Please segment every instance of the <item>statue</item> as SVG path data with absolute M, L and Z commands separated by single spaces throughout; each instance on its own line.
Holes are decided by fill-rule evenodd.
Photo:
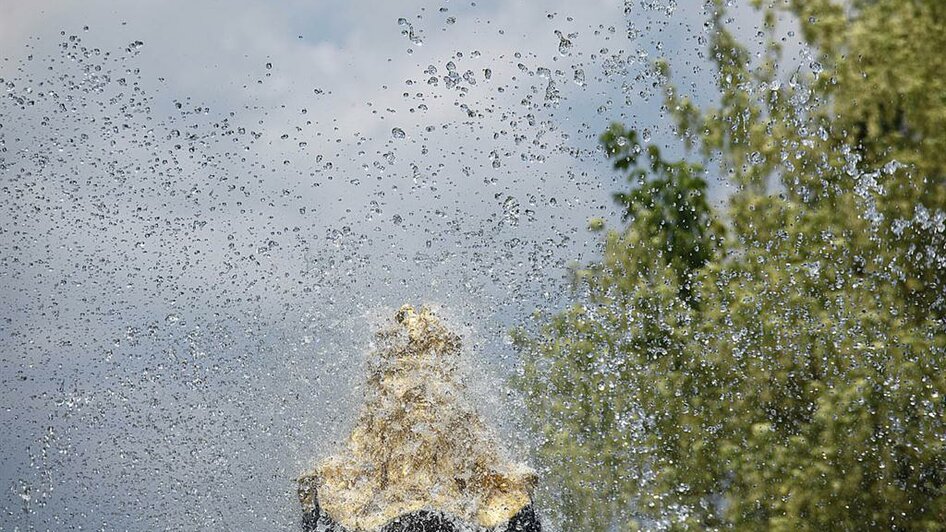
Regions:
M 532 495 L 537 475 L 528 467 L 507 461 L 480 417 L 466 401 L 465 391 L 456 374 L 461 338 L 449 330 L 424 306 L 418 312 L 407 304 L 397 311 L 394 325 L 377 333 L 377 347 L 369 359 L 366 401 L 342 453 L 328 458 L 299 479 L 299 495 L 304 511 L 304 528 L 307 532 L 416 531 L 455 531 L 462 522 L 464 529 L 507 531 L 541 531 L 540 525 L 532 507 Z

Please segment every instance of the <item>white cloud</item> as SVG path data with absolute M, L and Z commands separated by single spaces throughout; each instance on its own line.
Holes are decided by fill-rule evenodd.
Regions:
M 34 507 L 33 524 L 61 519 L 88 527 L 279 529 L 296 521 L 289 480 L 315 451 L 307 442 L 325 443 L 348 415 L 360 349 L 369 334 L 360 318 L 375 309 L 421 299 L 438 301 L 462 322 L 475 322 L 485 371 L 503 373 L 515 360 L 502 334 L 536 305 L 556 306 L 566 293 L 563 263 L 594 258 L 597 243 L 583 229 L 587 216 L 615 214 L 609 195 L 619 179 L 595 150 L 597 136 L 611 118 L 661 131 L 659 99 L 648 79 L 634 79 L 660 42 L 683 41 L 673 53 L 696 55 L 692 26 L 701 13 L 681 13 L 667 26 L 664 14 L 634 8 L 641 38 L 627 42 L 622 2 L 616 0 L 533 2 L 308 2 L 146 0 L 120 4 L 98 0 L 43 3 L 19 0 L 0 3 L 0 74 L 39 103 L 31 107 L 0 100 L 7 191 L 0 198 L 0 227 L 11 227 L 0 256 L 16 258 L 0 276 L 0 294 L 8 304 L 2 348 L 18 356 L 0 360 L 0 374 L 23 376 L 0 391 L 0 398 L 24 407 L 19 419 L 1 418 L 0 449 L 19 449 L 3 465 L 3 477 L 45 483 L 22 449 L 35 448 L 53 422 L 57 445 L 72 449 L 55 462 L 56 489 L 46 508 Z M 72 34 L 101 54 L 63 61 L 59 46 Z M 402 35 L 398 17 L 407 18 L 425 41 L 419 48 Z M 78 85 L 104 73 L 111 77 L 102 92 L 84 93 Z M 606 73 L 604 61 L 616 54 L 630 62 L 629 73 Z M 0 508 L 16 513 L 22 501 L 5 489 Z M 155 506 L 156 515 L 143 514 L 132 484 Z M 447 88 L 448 62 L 456 66 L 458 87 Z M 573 84 L 575 68 L 585 69 L 587 86 Z M 24 43 L 35 43 L 34 60 L 24 63 Z M 556 29 L 574 44 L 563 56 Z M 427 85 L 429 64 L 437 68 L 438 86 Z M 137 55 L 123 53 L 137 39 L 145 43 Z M 562 100 L 547 101 L 550 78 Z M 80 70 L 87 64 L 105 65 L 106 72 Z M 404 140 L 391 137 L 394 126 L 407 132 Z

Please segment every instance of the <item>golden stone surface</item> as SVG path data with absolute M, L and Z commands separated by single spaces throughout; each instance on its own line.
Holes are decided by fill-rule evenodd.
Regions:
M 322 510 L 335 521 L 351 530 L 375 530 L 398 516 L 419 510 L 441 511 L 481 526 L 492 527 L 508 521 L 530 502 L 536 476 L 530 468 L 506 460 L 484 423 L 467 402 L 455 372 L 460 350 L 460 337 L 448 330 L 425 306 L 418 311 L 406 304 L 395 314 L 395 324 L 377 334 L 378 346 L 370 358 L 366 401 L 343 452 L 324 460 L 312 471 L 300 478 L 299 497 L 305 509 L 314 505 L 314 487 Z

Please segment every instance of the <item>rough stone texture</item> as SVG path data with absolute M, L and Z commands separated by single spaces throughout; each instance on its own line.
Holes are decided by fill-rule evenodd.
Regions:
M 299 496 L 303 506 L 306 530 L 337 531 L 507 530 L 538 530 L 538 523 L 530 503 L 536 476 L 530 468 L 507 460 L 492 435 L 465 397 L 465 388 L 455 373 L 460 352 L 460 337 L 446 328 L 425 306 L 418 312 L 406 305 L 397 312 L 393 325 L 376 334 L 376 349 L 369 358 L 366 401 L 343 451 L 326 459 L 299 480 Z

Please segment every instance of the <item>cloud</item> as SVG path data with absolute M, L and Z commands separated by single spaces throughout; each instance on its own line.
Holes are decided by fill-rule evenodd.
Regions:
M 614 118 L 653 131 L 660 142 L 672 142 L 647 63 L 662 51 L 693 62 L 692 80 L 712 81 L 697 63 L 702 12 L 678 10 L 673 16 L 635 4 L 628 20 L 622 2 L 428 2 L 293 2 L 148 0 L 125 5 L 101 0 L 38 3 L 17 0 L 0 5 L 0 76 L 13 85 L 0 101 L 3 183 L 0 187 L 0 297 L 8 304 L 0 316 L 0 399 L 19 408 L 0 413 L 3 479 L 15 479 L 0 497 L 0 507 L 20 523 L 48 526 L 275 529 L 293 526 L 297 518 L 290 480 L 345 424 L 361 391 L 353 387 L 371 333 L 369 315 L 405 302 L 435 301 L 468 329 L 481 375 L 505 377 L 517 361 L 505 333 L 535 308 L 555 309 L 567 302 L 567 262 L 593 260 L 599 243 L 583 229 L 589 215 L 618 220 L 609 194 L 624 183 L 597 151 L 597 135 Z M 494 409 L 513 434 L 521 431 L 501 393 Z M 412 43 L 399 17 L 408 22 L 424 44 Z M 625 35 L 629 22 L 641 31 L 633 41 Z M 580 69 L 587 83 L 574 83 Z

